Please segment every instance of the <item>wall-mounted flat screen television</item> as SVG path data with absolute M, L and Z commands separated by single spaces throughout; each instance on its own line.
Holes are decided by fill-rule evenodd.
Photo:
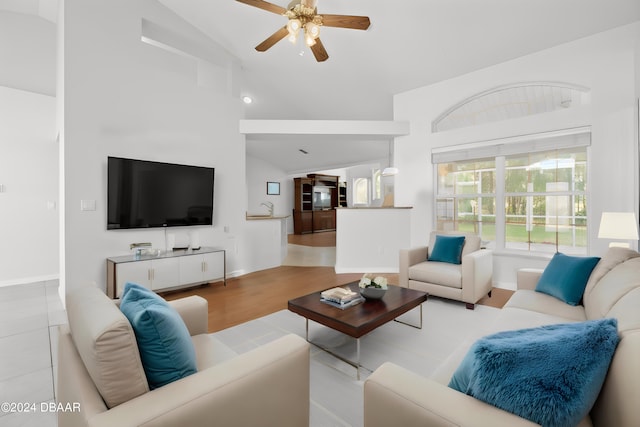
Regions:
M 213 225 L 214 179 L 215 168 L 112 157 L 108 157 L 107 210 L 107 230 L 121 229 L 205 225 Z

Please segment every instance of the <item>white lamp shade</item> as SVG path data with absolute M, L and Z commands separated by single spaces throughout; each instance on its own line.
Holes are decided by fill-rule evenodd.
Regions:
M 628 240 L 638 240 L 638 224 L 636 220 L 635 213 L 631 212 L 603 212 L 602 214 L 598 236 L 598 238 Z

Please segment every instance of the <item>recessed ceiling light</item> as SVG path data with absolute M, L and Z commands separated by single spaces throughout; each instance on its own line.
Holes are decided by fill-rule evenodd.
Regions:
M 251 97 L 247 96 L 243 96 L 242 99 L 242 101 L 246 104 L 251 104 L 253 101 Z

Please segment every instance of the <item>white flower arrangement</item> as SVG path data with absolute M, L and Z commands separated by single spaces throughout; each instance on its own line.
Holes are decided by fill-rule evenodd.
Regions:
M 387 285 L 388 283 L 386 278 L 381 276 L 377 276 L 373 278 L 368 274 L 364 274 L 360 280 L 359 285 L 360 288 L 377 288 L 386 290 L 388 287 Z

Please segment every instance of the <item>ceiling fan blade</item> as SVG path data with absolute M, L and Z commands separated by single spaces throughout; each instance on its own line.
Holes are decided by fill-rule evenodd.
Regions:
M 370 25 L 370 19 L 365 16 L 335 15 L 330 14 L 321 14 L 322 18 L 322 25 L 329 27 L 336 27 L 353 29 L 364 30 L 368 29 Z
M 288 10 L 283 7 L 261 0 L 236 0 L 241 3 L 242 3 L 262 9 L 277 14 L 282 15 Z
M 254 48 L 258 51 L 263 52 L 270 48 L 289 34 L 286 25 L 278 30 L 270 36 L 257 46 Z
M 321 62 L 326 61 L 329 57 L 329 56 L 322 43 L 320 39 L 318 37 L 315 44 L 310 47 L 317 61 L 317 62 Z

